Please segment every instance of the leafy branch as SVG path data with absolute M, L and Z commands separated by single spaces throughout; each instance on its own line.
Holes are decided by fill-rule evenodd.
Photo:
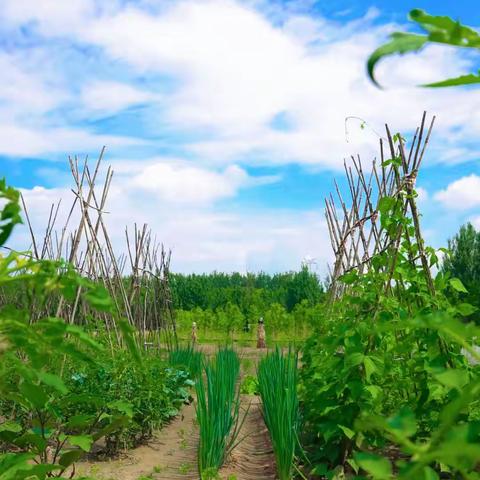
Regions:
M 480 33 L 475 30 L 456 21 L 447 16 L 433 16 L 420 9 L 414 9 L 409 14 L 408 18 L 422 28 L 427 33 L 421 34 L 402 32 L 395 32 L 390 35 L 390 41 L 376 49 L 370 56 L 367 63 L 367 71 L 371 80 L 377 87 L 382 88 L 375 77 L 375 69 L 379 61 L 385 57 L 397 54 L 403 54 L 420 51 L 428 44 L 439 44 L 448 45 L 459 48 L 467 48 L 480 49 Z M 443 87 L 456 86 L 480 83 L 480 72 L 472 73 L 432 83 L 420 85 L 424 87 Z

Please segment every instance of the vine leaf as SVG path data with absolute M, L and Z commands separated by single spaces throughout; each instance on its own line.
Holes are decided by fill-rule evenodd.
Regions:
M 376 49 L 370 56 L 367 62 L 367 71 L 370 79 L 377 87 L 381 88 L 375 77 L 374 72 L 376 66 L 381 59 L 390 55 L 417 52 L 429 43 L 437 43 L 456 47 L 480 49 L 480 33 L 473 29 L 460 23 L 447 16 L 433 16 L 420 9 L 414 9 L 409 14 L 409 19 L 415 23 L 427 33 L 419 34 L 404 32 L 395 32 L 390 35 L 390 41 Z M 441 81 L 420 85 L 424 87 L 445 87 L 475 84 L 480 83 L 480 75 L 472 73 Z
M 400 32 L 396 32 L 390 35 L 391 41 L 380 47 L 373 52 L 369 58 L 367 64 L 367 68 L 368 74 L 373 83 L 381 89 L 381 85 L 375 80 L 374 72 L 375 67 L 382 58 L 395 54 L 402 54 L 419 51 L 428 41 L 428 36 Z

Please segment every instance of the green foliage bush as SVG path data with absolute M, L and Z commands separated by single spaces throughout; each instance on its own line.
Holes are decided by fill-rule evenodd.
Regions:
M 117 326 L 122 335 L 122 344 L 116 349 L 105 348 L 101 337 L 92 338 L 84 329 L 58 318 L 41 315 L 51 298 L 73 301 L 80 290 L 82 299 L 88 307 L 100 311 L 113 313 L 113 303 L 104 288 L 79 275 L 69 264 L 62 261 L 37 261 L 27 254 L 12 252 L 0 257 L 0 289 L 23 292 L 20 301 L 0 305 L 0 479 L 5 480 L 43 480 L 47 478 L 71 478 L 74 472 L 73 465 L 98 442 L 104 439 L 113 451 L 124 445 L 130 445 L 144 438 L 178 412 L 180 406 L 188 397 L 188 388 L 191 384 L 187 372 L 169 367 L 156 356 L 141 352 L 138 348 L 135 332 L 124 320 L 117 320 Z M 0 246 L 8 237 L 16 224 L 21 223 L 18 193 L 0 180 L 0 198 L 5 204 L 0 216 Z
M 362 275 L 352 270 L 341 278 L 347 289 L 344 295 L 325 309 L 319 328 L 308 341 L 303 352 L 300 389 L 306 432 L 303 440 L 314 466 L 313 473 L 323 478 L 337 478 L 339 466 L 350 470 L 354 478 L 391 479 L 440 479 L 440 472 L 448 478 L 479 478 L 476 470 L 480 456 L 480 425 L 478 418 L 479 367 L 468 363 L 462 353 L 462 348 L 475 356 L 474 341 L 480 337 L 480 331 L 472 324 L 465 323 L 465 316 L 471 312 L 471 305 L 451 303 L 452 293 L 466 291 L 460 280 L 440 271 L 434 279 L 435 293 L 431 291 L 424 271 L 409 260 L 418 255 L 420 246 L 412 241 L 412 224 L 392 201 L 384 201 L 380 208 L 382 228 L 390 229 L 393 237 L 401 225 L 404 233 L 392 268 L 393 252 L 388 250 L 374 258 L 371 270 Z M 434 249 L 426 248 L 429 266 L 438 266 L 438 256 Z
M 116 454 L 120 448 L 128 448 L 137 445 L 150 437 L 155 430 L 161 428 L 168 420 L 177 415 L 183 404 L 189 401 L 190 397 L 189 389 L 193 384 L 189 377 L 189 373 L 184 369 L 171 368 L 155 354 L 144 354 L 141 364 L 136 363 L 128 351 L 120 351 L 114 356 L 106 355 L 94 365 L 87 365 L 82 369 L 72 365 L 68 368 L 69 387 L 76 394 L 82 396 L 93 396 L 99 400 L 93 411 L 85 408 L 83 413 L 94 415 L 100 405 L 105 412 L 110 413 L 111 408 L 118 408 L 118 405 L 124 405 L 129 414 L 129 422 L 106 436 L 106 451 L 109 455 Z

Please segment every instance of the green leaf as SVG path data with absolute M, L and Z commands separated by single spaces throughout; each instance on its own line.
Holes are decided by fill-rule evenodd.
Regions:
M 461 75 L 461 76 L 445 80 L 421 85 L 423 87 L 438 88 L 442 87 L 463 86 L 461 85 L 480 84 L 480 74 L 468 74 L 466 75 Z
M 110 402 L 108 405 L 109 408 L 113 409 L 125 414 L 126 415 L 131 418 L 133 417 L 133 409 L 131 404 L 125 401 L 118 400 L 116 401 Z
M 396 198 L 388 196 L 383 196 L 380 200 L 378 204 L 378 209 L 382 215 L 386 215 L 394 206 L 396 202 Z
M 339 424 L 338 426 L 344 433 L 347 437 L 347 438 L 351 439 L 355 436 L 355 432 L 349 428 L 345 426 Z
M 104 286 L 99 285 L 91 289 L 84 294 L 85 298 L 92 307 L 99 311 L 110 312 L 113 307 L 113 302 L 109 293 Z
M 429 38 L 425 35 L 420 35 L 409 33 L 397 32 L 390 35 L 391 41 L 376 49 L 370 56 L 367 63 L 367 72 L 372 82 L 377 86 L 381 88 L 380 84 L 375 80 L 374 71 L 375 67 L 382 58 L 395 54 L 402 54 L 419 51 L 426 43 Z
M 68 390 L 63 381 L 59 376 L 43 371 L 40 371 L 36 374 L 40 381 L 49 386 L 54 388 L 63 394 L 67 394 Z
M 61 466 L 66 468 L 70 466 L 74 463 L 78 461 L 83 455 L 83 450 L 79 450 L 75 449 L 77 450 L 71 450 L 67 452 L 62 454 L 58 462 Z
M 359 466 L 370 474 L 376 480 L 386 480 L 391 478 L 392 472 L 391 462 L 387 459 L 370 453 L 360 452 L 354 455 L 355 460 Z
M 7 432 L 18 433 L 22 431 L 22 426 L 19 424 L 15 422 L 11 421 L 7 421 L 5 422 L 0 424 L 0 432 Z
M 371 381 L 370 380 L 372 374 L 377 372 L 378 370 L 372 358 L 366 356 L 363 360 L 364 365 L 365 369 L 365 374 L 367 381 Z
M 419 24 L 429 35 L 429 41 L 462 47 L 480 48 L 480 34 L 475 30 L 447 16 L 433 16 L 420 9 L 412 9 L 409 14 L 409 18 Z
M 19 389 L 25 398 L 36 408 L 43 409 L 45 405 L 48 401 L 48 397 L 44 390 L 39 386 L 31 383 L 27 381 L 25 381 L 20 384 Z
M 459 292 L 464 293 L 468 293 L 467 289 L 465 287 L 459 278 L 451 278 L 449 281 L 450 284 L 453 289 Z
M 136 332 L 135 328 L 129 324 L 126 320 L 122 319 L 118 321 L 118 326 L 122 333 L 122 335 L 128 349 L 136 361 L 140 364 L 142 363 L 142 358 L 135 339 L 134 335 Z
M 435 377 L 439 382 L 448 387 L 453 388 L 460 390 L 467 384 L 469 380 L 469 376 L 467 370 L 453 369 L 448 369 L 443 372 L 435 375 Z
M 77 446 L 86 452 L 89 452 L 93 443 L 94 439 L 91 435 L 70 435 L 72 436 L 68 436 L 68 441 L 71 445 L 76 446 Z
M 359 352 L 355 352 L 350 354 L 345 358 L 345 366 L 348 367 L 354 367 L 361 364 L 363 362 L 364 358 L 364 354 Z
M 476 312 L 478 308 L 468 303 L 462 303 L 456 306 L 456 307 L 459 313 L 463 316 L 467 316 L 471 315 Z

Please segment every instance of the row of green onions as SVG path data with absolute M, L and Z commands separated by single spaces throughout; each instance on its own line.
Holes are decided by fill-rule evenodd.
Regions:
M 193 345 L 182 346 L 178 345 L 168 353 L 168 362 L 171 366 L 179 368 L 185 368 L 193 380 L 201 375 L 203 360 L 203 356 L 201 352 L 196 350 Z
M 200 375 L 196 383 L 196 391 L 197 399 L 196 412 L 200 435 L 198 455 L 198 463 L 200 476 L 203 480 L 219 469 L 223 463 L 227 455 L 234 445 L 240 428 L 239 419 L 240 400 L 239 395 L 238 380 L 240 369 L 240 361 L 236 352 L 231 349 L 226 348 L 218 350 L 214 361 L 204 361 L 204 376 Z
M 278 347 L 275 351 L 268 354 L 259 362 L 257 374 L 260 394 L 262 401 L 264 418 L 270 434 L 277 466 L 278 475 L 280 480 L 291 480 L 293 473 L 296 448 L 298 444 L 298 432 L 300 423 L 299 408 L 297 393 L 297 365 L 298 359 L 296 354 L 290 351 L 284 355 Z

